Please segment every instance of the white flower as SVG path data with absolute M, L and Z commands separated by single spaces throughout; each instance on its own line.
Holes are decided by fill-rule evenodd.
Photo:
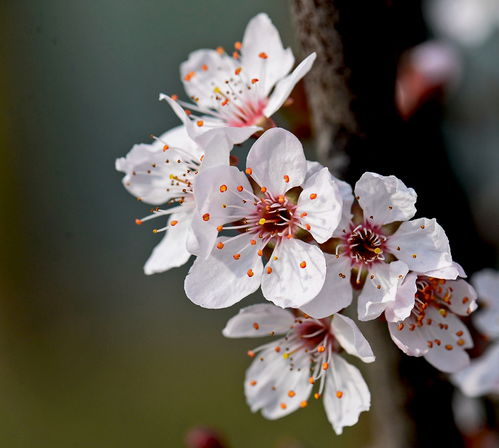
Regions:
M 188 245 L 197 245 L 190 227 L 194 215 L 195 205 L 192 190 L 195 176 L 200 169 L 223 164 L 228 165 L 230 146 L 226 145 L 224 139 L 217 138 L 214 132 L 206 137 L 206 155 L 198 144 L 189 138 L 184 126 L 179 126 L 157 137 L 152 144 L 136 144 L 125 157 L 116 160 L 116 170 L 125 173 L 123 184 L 128 191 L 143 202 L 157 206 L 163 204 L 176 206 L 165 209 L 155 208 L 150 216 L 136 220 L 137 225 L 157 217 L 169 216 L 166 226 L 160 229 L 154 229 L 155 233 L 166 231 L 163 240 L 156 246 L 144 267 L 145 274 L 159 273 L 186 263 L 190 256 Z
M 389 304 L 394 303 L 398 285 L 410 270 L 425 272 L 445 269 L 452 278 L 456 278 L 459 272 L 453 265 L 448 241 L 445 233 L 435 219 L 421 218 L 409 221 L 415 214 L 416 194 L 412 188 L 407 188 L 396 176 L 384 176 L 366 171 L 355 185 L 355 204 L 351 188 L 345 182 L 340 185 L 344 204 L 342 221 L 334 233 L 337 255 L 328 257 L 328 275 L 323 289 L 317 297 L 301 309 L 316 318 L 325 317 L 338 310 L 339 303 L 343 308 L 352 302 L 352 284 L 361 290 L 358 302 L 358 314 L 360 320 L 370 320 L 379 316 Z M 350 210 L 351 204 L 359 205 L 364 217 L 353 216 Z M 394 233 L 392 223 L 400 224 Z
M 486 269 L 473 274 L 472 281 L 478 292 L 480 304 L 484 306 L 477 313 L 473 315 L 473 322 L 479 331 L 488 337 L 495 340 L 480 357 L 473 359 L 469 367 L 452 376 L 453 381 L 461 390 L 464 394 L 474 397 L 492 393 L 496 394 L 499 393 L 499 278 L 499 272 L 490 269 Z
M 195 303 L 208 308 L 221 308 L 230 306 L 258 289 L 261 284 L 263 295 L 280 307 L 299 307 L 317 295 L 323 285 L 326 273 L 326 263 L 324 255 L 317 245 L 329 239 L 340 220 L 342 201 L 337 185 L 326 168 L 307 177 L 307 165 L 301 144 L 293 134 L 282 129 L 274 128 L 264 133 L 254 144 L 248 153 L 246 173 L 250 176 L 251 183 L 244 173 L 233 167 L 222 166 L 206 170 L 197 176 L 194 192 L 199 212 L 202 218 L 195 222 L 194 228 L 199 244 L 198 256 L 185 281 L 186 294 Z M 229 231 L 233 236 L 216 236 L 220 231 Z M 241 232 L 234 236 L 234 230 Z
M 430 277 L 411 272 L 404 280 L 398 289 L 395 304 L 387 308 L 385 312 L 391 337 L 397 346 L 406 354 L 412 356 L 424 356 L 429 363 L 438 369 L 445 372 L 456 372 L 466 367 L 469 363 L 469 357 L 465 350 L 474 346 L 470 333 L 464 324 L 456 315 L 467 316 L 477 308 L 476 302 L 477 296 L 473 287 L 463 279 L 449 280 Z
M 284 49 L 278 32 L 266 14 L 261 13 L 250 21 L 245 31 L 243 41 L 235 44 L 236 50 L 231 57 L 220 47 L 216 50 L 201 49 L 191 53 L 188 60 L 181 64 L 180 71 L 185 90 L 194 104 L 179 101 L 176 105 L 172 98 L 162 94 L 159 98 L 167 100 L 184 123 L 192 136 L 201 134 L 214 127 L 222 127 L 227 131 L 227 136 L 232 144 L 241 143 L 263 127 L 270 127 L 269 118 L 284 104 L 297 82 L 310 70 L 315 59 L 315 53 L 311 54 L 290 73 L 295 60 L 290 48 Z M 186 107 L 189 112 L 188 117 L 179 105 Z
M 337 313 L 333 318 L 317 320 L 307 317 L 296 317 L 289 311 L 278 308 L 270 304 L 259 304 L 242 309 L 238 314 L 229 320 L 223 332 L 226 337 L 236 338 L 243 337 L 260 337 L 282 335 L 280 339 L 263 345 L 247 353 L 255 359 L 246 374 L 245 393 L 248 404 L 253 412 L 261 411 L 263 416 L 269 419 L 277 419 L 306 406 L 315 384 L 319 387 L 314 396 L 317 400 L 323 395 L 326 414 L 336 433 L 341 434 L 344 427 L 356 424 L 360 413 L 370 409 L 370 394 L 366 384 L 358 369 L 345 361 L 339 353 L 342 349 L 368 363 L 376 360 L 369 344 L 352 320 Z

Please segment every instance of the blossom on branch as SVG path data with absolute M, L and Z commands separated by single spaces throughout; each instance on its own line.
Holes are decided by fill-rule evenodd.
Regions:
M 325 317 L 336 311 L 339 303 L 346 307 L 352 301 L 352 288 L 360 290 L 358 301 L 358 316 L 360 320 L 371 320 L 381 315 L 386 308 L 396 300 L 397 288 L 410 269 L 417 272 L 445 271 L 446 278 L 456 278 L 459 272 L 453 265 L 448 240 L 444 231 L 434 219 L 421 218 L 410 220 L 416 212 L 415 204 L 417 195 L 414 190 L 405 186 L 403 182 L 394 176 L 384 176 L 366 171 L 355 185 L 355 197 L 347 184 L 342 183 L 341 188 L 343 199 L 343 214 L 341 222 L 334 232 L 333 238 L 324 248 L 335 253 L 328 257 L 328 274 L 324 288 L 313 301 L 302 307 L 305 312 L 317 318 Z
M 373 362 L 375 358 L 369 344 L 352 320 L 339 314 L 327 319 L 314 319 L 301 314 L 296 316 L 290 311 L 281 309 L 270 304 L 258 304 L 243 309 L 235 316 L 229 320 L 223 331 L 224 336 L 232 338 L 249 337 L 282 336 L 280 338 L 249 351 L 248 356 L 255 358 L 247 372 L 244 386 L 247 402 L 253 412 L 260 411 L 265 418 L 276 419 L 308 406 L 310 396 L 315 386 L 314 399 L 322 398 L 327 417 L 337 434 L 341 434 L 345 426 L 351 426 L 358 422 L 360 413 L 370 409 L 370 394 L 367 386 L 358 369 L 344 360 L 339 352 L 345 351 L 367 363 Z
M 221 308 L 230 306 L 257 290 L 261 286 L 264 297 L 282 307 L 299 307 L 314 298 L 322 287 L 326 274 L 326 259 L 317 244 L 327 241 L 340 221 L 342 208 L 342 201 L 338 185 L 326 167 L 307 176 L 307 165 L 301 144 L 293 134 L 282 129 L 274 128 L 264 133 L 254 144 L 248 154 L 245 173 L 232 166 L 221 166 L 206 170 L 197 176 L 194 195 L 201 219 L 195 220 L 193 226 L 199 245 L 198 255 L 185 281 L 185 293 L 196 304 L 209 308 Z
M 136 219 L 136 223 L 140 225 L 149 220 L 157 218 L 166 218 L 166 226 L 154 230 L 154 233 L 166 232 L 164 238 L 155 248 L 144 266 L 145 274 L 159 273 L 182 265 L 187 262 L 191 255 L 188 246 L 196 247 L 195 237 L 191 230 L 191 223 L 194 216 L 195 206 L 193 191 L 195 177 L 201 169 L 218 165 L 228 165 L 229 159 L 230 147 L 225 140 L 216 135 L 216 130 L 205 136 L 205 146 L 201 147 L 188 136 L 184 126 L 179 126 L 155 138 L 152 144 L 136 144 L 125 157 L 116 160 L 116 169 L 125 174 L 122 182 L 126 189 L 141 201 L 155 206 L 166 205 L 171 207 L 165 208 L 153 207 L 150 215 L 141 219 Z
M 304 60 L 290 73 L 294 63 L 294 57 L 290 48 L 284 48 L 277 30 L 267 15 L 262 13 L 254 17 L 246 28 L 242 42 L 236 42 L 234 52 L 230 56 L 220 47 L 215 50 L 203 49 L 191 53 L 187 61 L 181 64 L 180 71 L 185 90 L 193 103 L 178 100 L 176 95 L 169 96 L 162 94 L 160 98 L 168 101 L 176 113 L 183 121 L 192 136 L 200 135 L 213 128 L 223 127 L 231 144 L 242 143 L 254 133 L 274 126 L 270 118 L 287 100 L 294 87 L 310 70 L 316 57 L 314 52 Z M 181 109 L 186 108 L 187 114 Z

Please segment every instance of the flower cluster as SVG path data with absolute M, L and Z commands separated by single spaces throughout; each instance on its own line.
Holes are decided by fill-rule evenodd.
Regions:
M 166 233 L 144 266 L 146 274 L 159 273 L 186 263 L 192 255 L 196 257 L 185 280 L 185 293 L 194 304 L 213 309 L 230 307 L 259 289 L 268 303 L 245 307 L 227 323 L 223 333 L 227 338 L 277 336 L 280 338 L 247 352 L 254 359 L 245 380 L 245 395 L 252 411 L 261 411 L 265 418 L 275 419 L 307 406 L 311 396 L 322 398 L 328 419 L 337 433 L 357 422 L 360 413 L 370 408 L 370 392 L 360 372 L 343 358 L 344 352 L 370 364 L 375 358 L 370 346 L 353 320 L 340 313 L 356 298 L 358 320 L 385 319 L 392 341 L 408 356 L 422 356 L 439 370 L 456 373 L 470 363 L 466 350 L 474 345 L 469 332 L 458 316 L 466 316 L 476 309 L 477 292 L 462 278 L 466 275 L 452 259 L 448 239 L 436 219 L 415 218 L 417 193 L 396 177 L 365 172 L 353 187 L 333 176 L 326 167 L 306 159 L 301 142 L 287 130 L 278 127 L 270 118 L 287 100 L 294 86 L 310 69 L 316 56 L 312 53 L 291 72 L 295 60 L 290 49 L 284 49 L 277 31 L 265 13 L 253 18 L 231 56 L 222 49 L 194 51 L 181 66 L 181 76 L 190 102 L 181 101 L 176 95 L 162 95 L 183 124 L 155 138 L 152 144 L 135 145 L 126 157 L 116 161 L 116 169 L 124 173 L 123 184 L 129 192 L 154 207 L 149 216 L 136 220 L 138 225 L 159 217 L 163 224 L 153 231 Z M 251 138 L 256 138 L 240 168 L 231 156 L 232 147 Z

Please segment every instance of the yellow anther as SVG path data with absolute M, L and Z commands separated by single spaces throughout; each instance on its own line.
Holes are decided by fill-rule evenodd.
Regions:
M 264 225 L 266 223 L 266 219 L 264 218 L 262 218 L 258 221 L 259 225 Z

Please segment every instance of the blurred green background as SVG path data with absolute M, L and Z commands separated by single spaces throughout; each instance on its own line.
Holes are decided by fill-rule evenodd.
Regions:
M 178 67 L 190 51 L 202 47 L 230 46 L 241 37 L 247 21 L 260 10 L 269 13 L 287 45 L 295 43 L 287 0 L 239 2 L 213 1 L 106 0 L 81 2 L 73 0 L 4 0 L 0 8 L 0 142 L 2 149 L 0 185 L 2 189 L 0 315 L 0 445 L 11 448 L 74 447 L 181 447 L 186 430 L 198 424 L 215 426 L 235 448 L 288 446 L 286 441 L 299 440 L 303 447 L 362 446 L 368 438 L 368 417 L 364 413 L 359 424 L 339 438 L 335 437 L 318 402 L 280 421 L 269 422 L 249 411 L 243 398 L 243 374 L 249 363 L 245 353 L 256 341 L 226 340 L 220 332 L 225 322 L 237 309 L 210 311 L 192 305 L 183 294 L 183 281 L 187 267 L 147 278 L 141 268 L 159 237 L 134 225 L 133 218 L 145 215 L 147 207 L 137 202 L 121 187 L 121 175 L 114 171 L 114 160 L 127 152 L 135 142 L 148 142 L 150 133 L 158 134 L 179 123 L 166 105 L 157 101 L 159 92 L 181 93 Z M 498 243 L 497 104 L 490 97 L 487 85 L 474 91 L 473 70 L 488 70 L 496 81 L 498 61 L 487 65 L 491 53 L 497 55 L 496 45 L 487 47 L 478 59 L 467 58 L 468 69 L 463 89 L 447 127 L 451 139 L 461 142 L 453 148 L 452 159 L 472 200 L 484 236 L 489 242 Z M 458 113 L 468 109 L 471 100 L 479 116 Z M 482 109 L 487 100 L 492 109 Z
M 192 305 L 182 292 L 186 268 L 146 278 L 141 267 L 159 238 L 147 228 L 134 226 L 133 218 L 147 214 L 147 206 L 136 202 L 121 186 L 121 174 L 114 172 L 114 160 L 127 152 L 135 142 L 148 142 L 150 133 L 158 134 L 179 123 L 166 104 L 157 101 L 159 92 L 182 92 L 177 69 L 190 51 L 202 47 L 230 46 L 241 37 L 247 21 L 258 12 L 266 10 L 280 30 L 284 42 L 290 45 L 294 42 L 287 2 L 173 1 L 106 0 L 82 2 L 71 0 L 27 1 L 3 1 L 0 13 L 2 71 L 0 80 L 1 185 L 3 190 L 1 307 L 0 312 L 0 446 L 12 448 L 65 447 L 181 447 L 185 432 L 194 425 L 205 424 L 218 428 L 235 448 L 278 446 L 279 441 L 298 439 L 308 447 L 333 446 L 334 436 L 319 403 L 278 422 L 269 422 L 249 411 L 243 399 L 243 374 L 249 363 L 246 352 L 256 341 L 227 340 L 220 334 L 226 320 L 238 310 L 208 311 Z M 355 439 L 362 426 L 341 438 L 341 446 Z

